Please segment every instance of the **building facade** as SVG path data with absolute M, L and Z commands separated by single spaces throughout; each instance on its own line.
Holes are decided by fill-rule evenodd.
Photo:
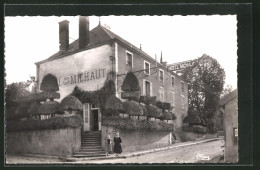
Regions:
M 171 103 L 173 107 L 173 112 L 176 116 L 176 127 L 181 128 L 183 118 L 187 115 L 188 103 L 188 85 L 186 81 L 168 69 L 167 64 L 162 62 L 158 62 L 139 48 L 136 47 L 100 24 L 92 30 L 89 30 L 89 18 L 80 16 L 79 19 L 79 39 L 69 44 L 69 22 L 65 20 L 59 23 L 59 33 L 60 49 L 57 53 L 42 61 L 36 63 L 37 70 L 38 90 L 39 92 L 41 82 L 44 76 L 50 73 L 57 77 L 59 86 L 60 100 L 72 93 L 75 86 L 77 86 L 87 91 L 92 91 L 100 89 L 104 84 L 110 72 L 116 72 L 116 94 L 118 98 L 121 98 L 121 87 L 124 79 L 127 72 L 132 71 L 138 79 L 140 88 L 140 95 L 144 95 L 155 96 L 158 101 Z M 88 131 L 95 130 L 101 130 L 101 115 L 98 106 L 87 103 L 83 105 L 83 113 L 84 117 L 87 122 L 95 122 L 92 124 L 98 124 L 98 128 L 91 127 L 89 123 L 84 123 L 84 130 Z
M 223 97 L 220 101 L 221 112 L 222 110 L 224 114 L 224 129 L 225 137 L 224 135 L 225 141 L 224 160 L 226 162 L 233 162 L 233 163 L 238 161 L 238 94 L 237 90 L 238 89 L 234 90 L 227 95 Z

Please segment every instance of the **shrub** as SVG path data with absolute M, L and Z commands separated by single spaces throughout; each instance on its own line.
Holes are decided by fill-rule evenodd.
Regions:
M 164 122 L 156 122 L 145 120 L 137 120 L 126 118 L 120 118 L 110 117 L 106 117 L 106 118 L 102 120 L 102 125 L 105 126 L 109 126 L 120 129 L 126 130 L 130 130 L 130 131 L 135 130 L 139 130 L 156 131 L 173 131 L 173 126 L 168 124 Z
M 193 132 L 204 133 L 208 132 L 207 131 L 207 128 L 199 125 L 193 125 L 192 128 L 193 128 Z
M 183 126 L 182 128 L 184 131 L 191 132 L 203 133 L 207 133 L 207 128 L 203 126 L 198 125 L 195 125 L 191 126 Z
M 147 113 L 149 117 L 153 117 L 158 118 L 162 116 L 162 110 L 161 110 L 157 107 L 153 105 L 149 104 L 151 105 L 146 105 Z
M 42 81 L 40 86 L 40 90 L 45 91 L 59 91 L 59 87 L 57 79 L 54 75 L 50 74 L 49 74 L 45 76 Z
M 72 115 L 74 116 L 64 117 L 56 117 L 44 120 L 35 120 L 31 119 L 23 121 L 7 121 L 7 131 L 25 131 L 36 130 L 55 129 L 74 128 L 76 128 L 81 127 L 82 123 L 82 119 L 81 117 L 77 115 Z
M 125 78 L 121 87 L 122 90 L 125 91 L 139 91 L 140 89 L 138 80 L 134 73 L 130 72 L 128 72 Z
M 136 115 L 136 116 L 145 114 L 143 113 L 143 109 L 141 105 L 135 101 L 125 101 L 124 104 L 125 109 L 127 114 L 132 115 Z
M 61 101 L 60 105 L 60 109 L 61 111 L 70 110 L 82 110 L 82 103 L 74 96 L 70 95 L 66 97 Z

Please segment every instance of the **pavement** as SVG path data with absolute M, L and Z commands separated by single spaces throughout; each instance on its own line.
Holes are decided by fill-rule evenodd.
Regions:
M 9 158 L 15 157 L 19 159 L 19 157 L 24 159 L 24 160 L 20 162 L 28 163 L 31 161 L 29 160 L 37 159 L 40 161 L 38 162 L 37 161 L 34 163 L 38 163 L 40 162 L 45 163 L 63 163 L 68 162 L 66 163 L 73 162 L 81 162 L 97 160 L 116 159 L 123 159 L 145 155 L 157 152 L 160 152 L 170 150 L 178 149 L 183 147 L 195 145 L 210 142 L 219 140 L 223 140 L 223 138 L 213 138 L 211 139 L 206 139 L 197 141 L 193 141 L 177 143 L 171 145 L 166 147 L 159 148 L 146 150 L 131 152 L 124 152 L 118 156 L 115 155 L 117 154 L 111 154 L 110 156 L 104 157 L 90 157 L 82 158 L 66 157 L 50 156 L 46 155 L 28 154 L 8 154 L 7 157 L 7 163 L 12 163 L 16 162 Z

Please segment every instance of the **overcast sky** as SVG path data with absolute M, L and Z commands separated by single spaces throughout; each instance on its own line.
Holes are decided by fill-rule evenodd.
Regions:
M 217 60 L 224 69 L 226 73 L 226 84 L 230 84 L 233 88 L 237 88 L 237 20 L 235 15 L 189 16 L 181 16 L 178 15 L 174 16 L 105 16 L 101 17 L 101 24 L 109 26 L 111 31 L 117 34 L 126 40 L 138 47 L 142 44 L 142 49 L 152 57 L 157 53 L 158 60 L 162 50 L 163 60 L 168 62 L 168 64 L 197 58 L 205 54 L 209 55 Z M 78 17 L 53 17 L 5 17 L 5 65 L 7 77 L 6 76 L 7 84 L 14 82 L 24 81 L 28 80 L 30 75 L 36 76 L 36 67 L 34 63 L 47 58 L 59 50 L 59 33 L 58 22 L 65 19 L 70 21 L 69 29 L 70 29 L 69 37 L 71 42 L 78 38 Z M 90 29 L 96 27 L 99 21 L 99 17 L 90 16 Z

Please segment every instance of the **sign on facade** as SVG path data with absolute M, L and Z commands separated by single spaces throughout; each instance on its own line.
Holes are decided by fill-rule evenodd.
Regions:
M 59 86 L 66 86 L 80 83 L 102 78 L 106 76 L 106 68 L 102 68 L 104 69 L 98 69 L 92 70 L 85 72 L 77 74 L 67 76 L 58 78 L 58 82 Z

